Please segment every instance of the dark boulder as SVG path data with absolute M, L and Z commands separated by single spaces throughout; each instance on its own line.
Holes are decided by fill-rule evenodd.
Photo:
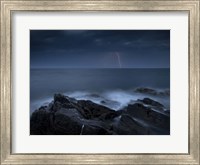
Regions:
M 153 89 L 149 88 L 141 87 L 140 88 L 136 88 L 135 91 L 136 92 L 140 93 L 153 95 L 157 95 L 157 91 Z
M 163 91 L 161 91 L 160 90 L 159 95 L 164 96 L 170 96 L 170 91 L 171 90 L 167 89 Z
M 139 123 L 135 120 L 131 116 L 127 114 L 123 114 L 120 119 L 118 124 L 116 126 L 115 124 L 114 130 L 117 134 L 126 135 L 147 135 L 148 133 L 148 128 Z
M 31 126 L 30 128 L 32 136 L 36 134 L 39 135 L 47 134 L 62 135 L 76 135 L 85 134 L 89 135 L 94 134 L 100 135 L 107 134 L 112 134 L 112 131 L 108 130 L 110 129 L 109 123 L 103 122 L 101 120 L 111 120 L 117 115 L 118 115 L 115 111 L 103 106 L 94 103 L 90 101 L 78 101 L 72 98 L 67 97 L 57 93 L 54 97 L 54 101 L 47 106 L 42 106 L 31 115 Z M 83 124 L 84 126 L 84 132 L 83 129 Z
M 113 134 L 111 130 L 110 132 L 109 130 L 105 128 L 100 125 L 83 125 L 85 126 L 81 128 L 83 128 L 82 131 L 82 135 L 109 135 Z
M 54 97 L 54 102 L 58 102 L 62 104 L 65 103 L 70 103 L 70 102 L 69 98 L 61 94 L 55 94 Z
M 35 112 L 32 113 L 30 121 L 30 131 L 32 135 L 45 135 L 52 134 L 53 132 L 52 124 L 53 114 L 48 111 L 44 108 L 40 109 L 35 111 Z
M 143 100 L 139 100 L 139 99 L 137 100 L 145 104 L 156 107 L 161 108 L 165 107 L 160 103 L 149 98 L 144 98 Z
M 88 101 L 83 100 L 79 100 L 77 103 L 78 109 L 83 116 L 87 119 L 92 119 L 96 118 L 105 119 L 111 119 L 117 116 L 118 114 L 113 110 L 107 107 L 91 102 L 93 101 L 86 100 Z
M 145 87 L 138 87 L 140 88 L 136 88 L 135 91 L 135 92 L 140 93 L 151 95 L 167 96 L 171 95 L 170 94 L 170 90 L 168 89 L 160 91 L 161 90 L 157 91 L 157 90 Z
M 126 113 L 132 116 L 133 117 L 138 118 L 144 121 L 145 122 L 155 126 L 158 127 L 165 129 L 169 129 L 170 127 L 170 119 L 169 115 L 166 114 L 161 112 L 156 111 L 139 103 L 136 103 L 132 105 L 128 105 Z
M 169 134 L 170 122 L 169 114 L 161 111 L 156 111 L 150 107 L 144 105 L 158 106 L 162 106 L 161 104 L 153 100 L 146 98 L 140 101 L 140 103 L 129 104 L 128 106 L 121 110 L 117 111 L 111 109 L 105 106 L 94 103 L 88 100 L 77 100 L 60 94 L 56 94 L 53 101 L 46 106 L 41 106 L 39 109 L 32 113 L 30 120 L 30 134 L 33 135 L 113 135 L 117 134 L 124 135 L 137 135 L 160 134 Z
M 81 131 L 82 123 L 79 118 L 75 118 L 70 115 L 57 112 L 56 114 L 55 112 L 55 117 L 54 124 L 55 134 L 60 135 L 79 135 Z

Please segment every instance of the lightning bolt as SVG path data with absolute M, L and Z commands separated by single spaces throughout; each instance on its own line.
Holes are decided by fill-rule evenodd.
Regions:
M 117 56 L 118 63 L 120 68 L 122 68 L 120 57 L 119 53 L 117 52 L 115 52 L 116 58 Z

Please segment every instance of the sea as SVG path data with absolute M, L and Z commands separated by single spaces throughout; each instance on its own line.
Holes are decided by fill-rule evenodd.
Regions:
M 119 68 L 107 69 L 30 69 L 30 114 L 40 107 L 44 105 L 48 105 L 53 99 L 54 94 L 59 93 L 75 98 L 79 100 L 90 100 L 96 103 L 100 104 L 107 102 L 106 106 L 107 106 L 115 110 L 121 109 L 129 104 L 130 102 L 147 97 L 151 97 L 151 98 L 160 102 L 169 110 L 170 108 L 170 100 L 169 96 L 151 96 L 144 94 L 135 92 L 135 88 L 144 87 L 154 89 L 158 91 L 169 90 L 170 88 L 170 69 L 166 68 L 146 69 L 148 68 L 131 69 Z

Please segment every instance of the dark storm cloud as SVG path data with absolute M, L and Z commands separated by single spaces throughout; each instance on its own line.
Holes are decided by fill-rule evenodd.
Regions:
M 164 68 L 169 67 L 170 53 L 170 30 L 30 30 L 30 51 L 31 67 L 34 68 L 120 68 L 118 67 L 127 68 Z

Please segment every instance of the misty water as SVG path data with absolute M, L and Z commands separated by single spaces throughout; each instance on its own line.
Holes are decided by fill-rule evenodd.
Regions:
M 160 102 L 169 110 L 170 105 L 169 96 L 151 96 L 143 94 L 137 93 L 134 90 L 139 87 L 146 87 L 158 90 L 170 89 L 170 69 L 30 69 L 30 108 L 31 112 L 32 112 L 41 106 L 47 104 L 53 100 L 53 95 L 56 93 L 61 93 L 77 99 L 91 100 L 92 101 L 101 104 L 102 100 L 107 100 L 111 102 L 107 106 L 113 109 L 118 110 L 129 104 L 132 101 L 146 97 L 151 97 L 151 98 Z

